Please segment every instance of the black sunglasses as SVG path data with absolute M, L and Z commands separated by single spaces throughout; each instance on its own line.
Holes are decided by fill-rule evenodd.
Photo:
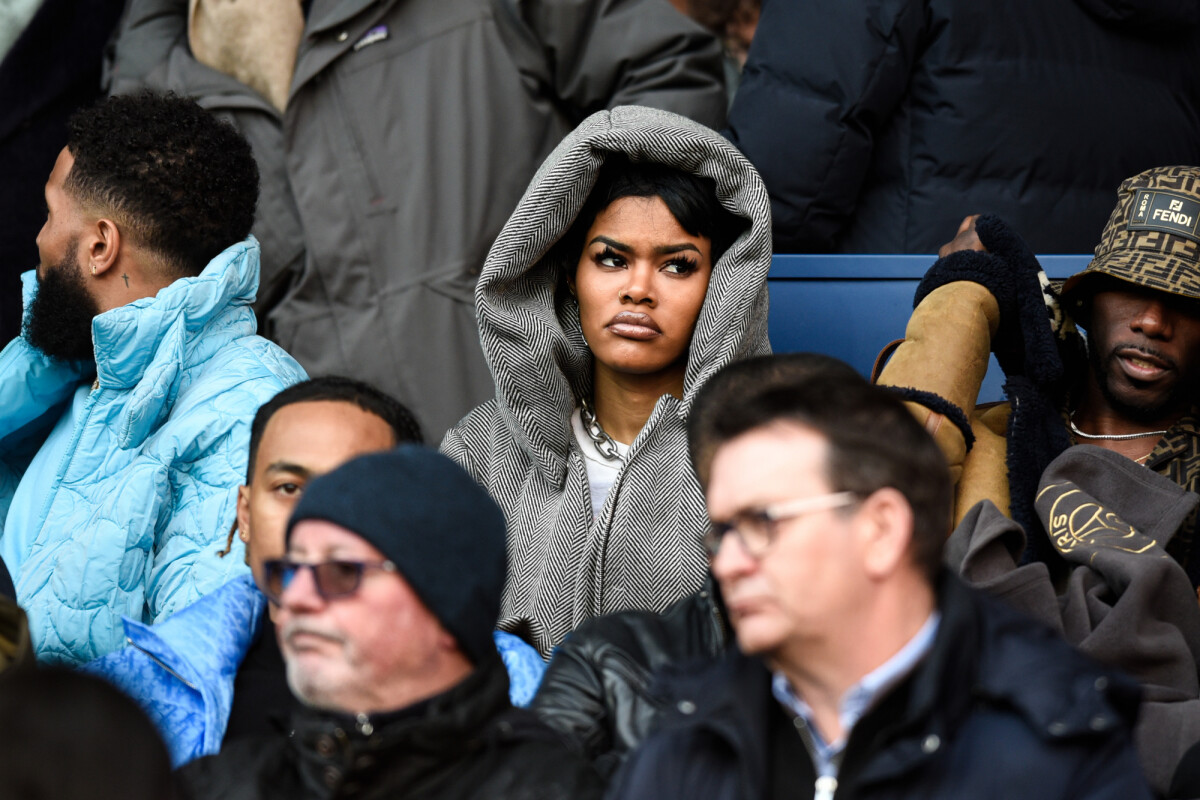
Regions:
M 298 562 L 285 558 L 263 561 L 260 588 L 266 596 L 274 602 L 279 603 L 283 593 L 302 569 L 311 570 L 317 592 L 324 600 L 351 595 L 359 589 L 365 569 L 380 569 L 387 572 L 396 572 L 397 566 L 392 561 L 369 562 L 346 560 L 332 560 L 315 563 Z

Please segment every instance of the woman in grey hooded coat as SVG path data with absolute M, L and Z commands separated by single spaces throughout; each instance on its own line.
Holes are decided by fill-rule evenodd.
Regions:
M 769 198 L 758 175 L 745 157 L 716 133 L 678 115 L 639 107 L 621 107 L 591 115 L 544 162 L 490 251 L 475 292 L 482 346 L 496 385 L 496 398 L 475 409 L 446 435 L 441 448 L 486 487 L 505 512 L 508 523 L 508 574 L 498 627 L 524 635 L 545 657 L 570 630 L 589 617 L 629 609 L 661 610 L 702 586 L 708 565 L 700 542 L 707 523 L 703 495 L 688 459 L 685 422 L 695 393 L 712 374 L 735 359 L 767 353 L 767 278 L 771 257 Z M 648 163 L 700 177 L 739 232 L 722 254 L 720 237 L 689 232 L 660 196 L 620 197 L 602 208 L 588 197 L 615 165 Z

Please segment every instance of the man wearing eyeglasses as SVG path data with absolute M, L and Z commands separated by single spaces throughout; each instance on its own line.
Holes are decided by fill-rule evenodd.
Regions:
M 194 798 L 295 798 L 353 796 L 424 798 L 495 797 L 584 798 L 599 796 L 599 779 L 587 763 L 567 752 L 552 732 L 527 711 L 512 708 L 508 695 L 508 678 L 492 637 L 505 574 L 506 525 L 498 507 L 464 470 L 437 452 L 413 444 L 361 457 L 311 481 L 288 522 L 286 556 L 262 563 L 260 588 L 279 606 L 276 621 L 290 689 L 305 707 L 292 716 L 292 734 L 231 742 L 219 755 L 188 764 L 181 774 Z
M 702 438 L 713 446 L 706 491 L 712 526 L 706 542 L 739 649 L 700 674 L 674 680 L 672 718 L 628 760 L 614 787 L 618 798 L 902 797 L 1149 798 L 1129 737 L 1139 689 L 1075 652 L 1047 630 L 965 587 L 941 566 L 942 543 L 949 526 L 951 483 L 941 451 L 895 397 L 855 375 L 842 374 L 788 386 L 751 387 L 708 415 Z

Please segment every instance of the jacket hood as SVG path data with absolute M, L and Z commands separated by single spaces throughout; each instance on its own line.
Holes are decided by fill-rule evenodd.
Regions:
M 1200 21 L 1200 5 L 1193 0 L 1074 0 L 1080 7 L 1101 22 L 1112 27 L 1128 29 L 1130 32 L 1168 34 L 1195 27 Z
M 475 291 L 482 346 L 496 385 L 496 403 L 502 417 L 548 474 L 555 474 L 564 461 L 573 434 L 567 421 L 579 398 L 591 394 L 592 357 L 581 330 L 578 306 L 572 298 L 555 298 L 561 272 L 569 266 L 553 246 L 570 228 L 586 200 L 607 157 L 624 153 L 630 160 L 654 162 L 712 179 L 721 205 L 750 224 L 716 263 L 689 349 L 682 403 L 667 395 L 658 402 L 674 404 L 672 412 L 685 417 L 697 390 L 708 378 L 732 360 L 769 352 L 767 333 L 767 276 L 771 261 L 770 207 L 767 192 L 757 172 L 740 152 L 714 131 L 673 113 L 629 105 L 593 114 L 568 135 L 543 163 L 489 252 Z

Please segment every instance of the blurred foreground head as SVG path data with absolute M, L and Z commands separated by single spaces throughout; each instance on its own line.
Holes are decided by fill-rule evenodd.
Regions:
M 73 800 L 85 798 L 119 798 L 123 800 L 169 800 L 176 797 L 168 753 L 153 724 L 129 698 L 103 680 L 71 670 L 51 667 L 7 674 L 0 682 L 0 728 L 8 733 L 0 753 L 0 785 L 3 796 L 28 800 Z

